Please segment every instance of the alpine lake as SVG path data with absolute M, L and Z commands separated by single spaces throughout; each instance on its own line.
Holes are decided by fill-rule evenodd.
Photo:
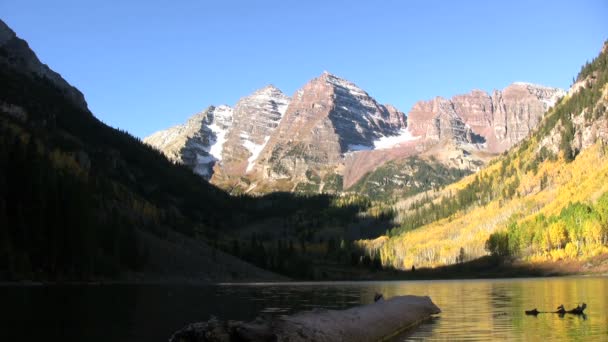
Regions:
M 608 341 L 608 277 L 561 277 L 547 278 L 422 281 L 321 282 L 226 284 L 211 285 L 191 284 L 14 285 L 10 284 L 0 285 L 0 341 L 167 341 L 173 332 L 192 322 L 206 320 L 213 316 L 219 319 L 248 320 L 267 315 L 282 315 L 315 308 L 340 309 L 371 303 L 375 293 L 382 293 L 385 298 L 401 295 L 428 295 L 443 310 L 440 314 L 412 330 L 396 337 L 394 341 L 478 341 L 499 340 L 518 341 L 522 340 L 541 341 Z M 540 311 L 554 311 L 561 303 L 569 310 L 584 302 L 588 305 L 584 316 L 550 314 L 526 315 L 523 311 L 536 308 Z

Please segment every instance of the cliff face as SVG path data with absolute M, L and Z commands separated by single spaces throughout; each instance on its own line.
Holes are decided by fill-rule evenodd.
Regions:
M 415 104 L 408 115 L 408 126 L 413 135 L 436 141 L 446 139 L 456 143 L 467 143 L 480 144 L 480 147 L 491 153 L 499 153 L 508 149 L 528 135 L 530 131 L 536 127 L 546 110 L 555 103 L 558 98 L 565 95 L 564 90 L 525 83 L 514 83 L 501 91 L 495 90 L 491 95 L 479 90 L 475 90 L 468 94 L 455 96 L 449 100 L 439 97 L 429 101 L 422 101 Z
M 483 91 L 474 90 L 468 94 L 454 96 L 450 99 L 439 97 L 429 101 L 418 101 L 407 115 L 407 128 L 413 139 L 387 149 L 367 151 L 354 154 L 347 158 L 344 173 L 344 187 L 349 188 L 367 174 L 387 162 L 414 156 L 418 156 L 438 162 L 450 168 L 463 170 L 465 173 L 478 170 L 491 157 L 508 149 L 526 137 L 539 123 L 546 110 L 560 97 L 565 95 L 564 90 L 525 83 L 514 83 L 501 91 L 495 90 L 491 95 Z M 387 177 L 386 182 L 400 182 L 396 175 Z
M 252 170 L 260 153 L 278 126 L 290 102 L 289 97 L 284 94 L 276 87 L 269 85 L 238 101 L 234 109 L 233 122 L 226 136 L 226 142 L 223 147 L 222 154 L 222 162 L 214 169 L 213 181 L 218 183 L 235 182 L 231 179 L 239 178 Z
M 191 167 L 198 174 L 217 183 L 227 186 L 231 179 L 237 179 L 244 175 L 252 169 L 256 162 L 258 155 L 277 127 L 289 103 L 289 98 L 274 86 L 267 86 L 238 101 L 234 109 L 226 105 L 209 107 L 204 111 L 193 116 L 185 123 L 153 134 L 145 138 L 144 142 L 159 149 L 173 161 L 183 163 Z
M 176 126 L 153 134 L 145 138 L 144 142 L 162 151 L 170 160 L 190 166 L 194 172 L 207 179 L 212 176 L 213 168 L 218 161 L 222 159 L 222 153 L 228 130 L 232 126 L 233 116 L 233 109 L 223 105 L 216 107 L 212 106 L 190 118 L 185 124 Z

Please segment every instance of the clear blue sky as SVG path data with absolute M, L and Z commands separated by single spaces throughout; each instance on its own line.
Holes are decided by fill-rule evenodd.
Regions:
M 1 0 L 0 17 L 28 42 L 41 59 L 83 92 L 94 114 L 108 124 L 127 130 L 140 137 L 185 121 L 187 117 L 213 104 L 235 104 L 238 99 L 272 82 L 290 96 L 310 79 L 326 70 L 356 83 L 381 102 L 394 104 L 406 113 L 416 101 L 468 92 L 473 88 L 487 90 L 500 89 L 515 81 L 525 81 L 567 88 L 583 63 L 595 56 L 608 36 L 608 0 L 585 1 L 329 1 L 259 1 L 147 0 L 51 1 Z

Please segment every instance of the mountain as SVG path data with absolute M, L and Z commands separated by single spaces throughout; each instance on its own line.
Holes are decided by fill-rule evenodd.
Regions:
M 189 166 L 197 174 L 207 179 L 213 174 L 213 167 L 222 157 L 223 146 L 225 142 L 228 129 L 232 126 L 233 116 L 233 109 L 224 105 L 216 107 L 212 106 L 203 111 L 192 116 L 185 124 L 176 126 L 163 131 L 159 131 L 144 139 L 144 142 L 162 151 L 171 160 Z
M 220 251 L 217 240 L 241 220 L 255 222 L 261 213 L 248 208 L 255 200 L 246 198 L 234 199 L 224 192 L 202 180 L 188 168 L 170 161 L 162 154 L 127 133 L 105 125 L 88 110 L 83 95 L 55 72 L 40 62 L 33 51 L 4 22 L 0 21 L 0 168 L 0 280 L 47 280 L 138 279 L 166 280 L 175 278 L 208 281 L 239 279 L 277 280 L 282 278 Z M 202 115 L 219 126 L 221 122 L 219 108 Z
M 489 255 L 533 266 L 546 263 L 554 263 L 563 270 L 566 264 L 575 271 L 605 271 L 608 252 L 608 113 L 608 41 L 597 58 L 583 66 L 567 95 L 557 101 L 530 135 L 480 171 L 441 190 L 432 191 L 399 201 L 396 205 L 400 227 L 377 239 L 360 241 L 359 245 L 366 254 L 378 258 L 385 267 L 402 269 L 443 266 L 481 258 Z M 497 134 L 496 148 L 501 148 L 523 134 L 527 127 L 510 124 L 501 117 L 500 124 L 492 126 Z M 519 93 L 529 85 L 517 85 Z M 490 97 L 506 99 L 506 90 L 501 97 Z M 516 131 L 509 135 L 509 127 Z
M 269 85 L 238 101 L 234 108 L 224 105 L 216 107 L 212 106 L 188 119 L 187 123 L 154 133 L 144 139 L 144 142 L 163 152 L 170 160 L 181 163 L 190 167 L 198 174 L 207 179 L 215 178 L 226 182 L 232 177 L 240 177 L 251 170 L 260 152 L 278 125 L 290 101 L 289 97 L 285 95 L 276 87 Z
M 267 86 L 240 100 L 233 109 L 233 121 L 223 126 L 221 145 L 212 145 L 222 149 L 214 159 L 207 156 L 212 144 L 216 141 L 208 127 L 215 124 L 205 115 L 194 115 L 186 124 L 155 133 L 143 140 L 162 151 L 172 160 L 184 163 L 195 169 L 213 170 L 212 182 L 226 188 L 240 187 L 244 190 L 251 190 L 261 183 L 268 184 L 270 190 L 293 190 L 294 186 L 318 173 L 326 174 L 322 169 L 339 169 L 344 153 L 374 148 L 374 142 L 380 138 L 402 134 L 406 126 L 405 116 L 393 106 L 380 105 L 364 91 L 352 83 L 325 72 L 296 92 L 292 100 L 274 86 Z M 304 171 L 287 175 L 271 171 L 281 169 L 291 173 L 289 163 L 309 164 L 316 159 L 316 169 L 306 166 Z M 279 163 L 276 158 L 281 153 L 293 154 L 299 149 L 305 149 L 311 153 L 297 161 L 281 155 Z M 329 171 L 328 176 L 332 180 L 326 190 L 332 189 L 336 191 L 341 189 L 340 175 Z M 275 184 L 277 180 L 289 185 L 286 187 Z M 268 153 L 276 157 L 269 163 Z M 292 143 L 298 145 L 292 148 L 283 146 Z M 266 192 L 261 185 L 256 192 Z M 321 191 L 318 183 L 313 192 Z M 320 134 L 324 136 L 323 141 L 316 138 Z M 203 176 L 210 177 L 206 171 Z
M 559 98 L 566 94 L 564 90 L 525 83 L 514 83 L 501 91 L 497 90 L 490 94 L 480 90 L 475 90 L 468 94 L 455 96 L 449 100 L 439 97 L 429 101 L 422 101 L 415 104 L 408 115 L 408 122 L 412 135 L 438 141 L 444 139 L 450 140 L 458 144 L 468 143 L 482 144 L 484 149 L 491 153 L 499 153 L 504 152 L 524 138 L 537 126 L 546 110 L 553 106 Z
M 389 198 L 399 194 L 412 194 L 449 183 L 479 169 L 492 157 L 516 144 L 537 126 L 542 116 L 565 92 L 559 89 L 524 83 L 516 83 L 491 94 L 477 90 L 448 99 L 440 98 L 416 103 L 407 116 L 391 105 L 381 105 L 355 84 L 324 71 L 297 91 L 291 100 L 275 87 L 268 86 L 240 100 L 235 107 L 233 121 L 223 126 L 221 144 L 215 143 L 217 157 L 211 158 L 205 153 L 216 140 L 208 128 L 216 124 L 197 114 L 187 124 L 156 133 L 143 140 L 164 152 L 170 159 L 184 163 L 209 179 L 215 184 L 232 192 L 264 193 L 273 191 L 324 192 L 358 191 L 376 198 Z
M 290 100 L 274 87 L 269 86 L 240 101 L 233 110 L 226 106 L 211 107 L 193 117 L 188 123 L 156 136 L 157 141 L 172 149 L 171 159 L 128 133 L 108 126 L 97 119 L 86 107 L 83 96 L 57 74 L 41 64 L 25 43 L 1 22 L 3 40 L 0 46 L 0 235 L 0 281 L 84 281 L 109 279 L 127 281 L 275 281 L 287 279 L 276 272 L 300 279 L 331 278 L 337 273 L 319 269 L 327 264 L 347 263 L 351 240 L 378 235 L 370 232 L 385 228 L 391 218 L 387 215 L 359 215 L 370 207 L 369 199 L 356 195 L 334 196 L 324 194 L 301 196 L 289 193 L 275 193 L 262 196 L 232 196 L 200 177 L 229 159 L 245 170 L 256 161 L 249 150 L 258 151 L 276 127 Z M 375 226 L 376 230 L 362 229 L 367 225 Z M 253 108 L 257 111 L 256 117 L 249 117 Z M 229 140 L 234 149 L 224 147 Z
M 340 190 L 342 186 L 340 179 L 344 155 L 348 153 L 364 149 L 372 149 L 375 141 L 383 137 L 396 135 L 406 127 L 405 116 L 393 107 L 387 107 L 379 104 L 364 91 L 352 83 L 325 72 L 319 77 L 312 80 L 295 93 L 289 106 L 275 133 L 270 139 L 261 153 L 254 171 L 253 182 L 263 187 L 267 185 L 273 189 L 296 190 L 301 185 L 314 192 L 326 190 Z
M 225 147 L 222 152 L 223 159 L 221 163 L 216 169 L 214 175 L 214 183 L 220 183 L 229 182 L 231 178 L 239 178 L 252 170 L 260 153 L 278 126 L 290 102 L 290 98 L 284 94 L 276 87 L 269 85 L 238 101 L 234 111 L 234 122 L 227 135 Z
M 414 139 L 393 148 L 356 154 L 347 159 L 344 182 L 346 188 L 366 193 L 377 197 L 390 198 L 397 194 L 413 194 L 453 182 L 464 175 L 477 171 L 493 157 L 505 151 L 523 139 L 538 125 L 544 114 L 560 98 L 566 94 L 564 90 L 525 83 L 514 83 L 501 91 L 495 90 L 490 94 L 477 89 L 467 94 L 454 96 L 450 99 L 439 97 L 429 101 L 418 101 L 407 114 L 408 130 Z

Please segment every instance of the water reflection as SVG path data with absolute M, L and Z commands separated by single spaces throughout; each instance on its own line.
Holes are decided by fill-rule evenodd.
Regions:
M 504 280 L 444 283 L 431 283 L 427 288 L 429 294 L 442 309 L 441 318 L 438 323 L 422 326 L 411 334 L 402 336 L 398 340 L 481 340 L 496 339 L 519 340 L 608 340 L 608 323 L 606 313 L 608 308 L 607 299 L 608 280 L 604 278 L 554 278 L 548 279 Z M 524 310 L 536 307 L 541 311 L 552 311 L 562 302 L 568 309 L 574 307 L 581 302 L 586 302 L 589 308 L 586 316 L 546 314 L 536 316 L 525 316 Z M 458 294 L 458 298 L 451 298 L 447 292 Z M 417 291 L 410 286 L 409 291 Z
M 172 332 L 190 322 L 205 320 L 213 316 L 223 319 L 250 320 L 260 315 L 281 315 L 317 307 L 340 309 L 373 302 L 375 292 L 383 293 L 386 298 L 404 294 L 429 295 L 442 310 L 441 314 L 413 331 L 397 337 L 397 341 L 444 340 L 608 340 L 608 278 L 554 278 L 546 279 L 385 282 L 270 284 L 207 286 L 189 285 L 118 285 L 106 286 L 0 287 L 0 301 L 4 309 L 0 315 L 0 340 L 125 341 L 165 341 Z M 581 302 L 587 302 L 587 317 L 573 315 L 541 314 L 535 317 L 525 315 L 523 311 L 535 307 L 542 311 L 552 311 L 561 303 L 569 310 Z

